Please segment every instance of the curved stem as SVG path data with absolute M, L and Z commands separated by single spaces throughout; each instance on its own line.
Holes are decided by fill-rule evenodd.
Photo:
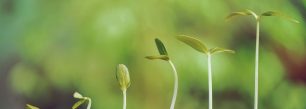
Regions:
M 123 109 L 126 109 L 126 90 L 124 90 L 123 93 Z
M 174 109 L 177 95 L 178 87 L 178 77 L 176 69 L 174 65 L 170 59 L 169 61 L 168 61 L 171 66 L 173 70 L 174 76 L 175 77 L 174 80 L 174 90 L 172 100 L 170 109 Z
M 86 109 L 90 109 L 91 107 L 91 100 L 92 99 L 88 98 L 88 105 Z
M 211 56 L 212 55 L 208 54 L 208 78 L 209 82 L 208 80 L 209 86 L 209 109 L 212 109 L 213 105 L 212 107 L 213 104 L 212 97 L 213 97 L 212 92 L 212 77 L 211 62 Z
M 255 54 L 256 52 L 255 57 L 255 88 L 254 103 L 254 109 L 258 109 L 258 77 L 259 69 L 258 71 L 259 56 L 259 21 L 257 21 L 256 32 L 256 50 Z

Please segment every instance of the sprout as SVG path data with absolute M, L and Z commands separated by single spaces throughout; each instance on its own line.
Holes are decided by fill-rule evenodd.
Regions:
M 29 104 L 26 104 L 26 109 L 41 109 L 37 107 Z
M 247 10 L 239 12 L 233 12 L 226 17 L 226 19 L 227 21 L 236 16 L 246 16 L 251 15 L 255 18 L 258 23 L 259 21 L 261 18 L 261 17 L 268 16 L 275 16 L 283 18 L 294 23 L 300 23 L 300 22 L 296 20 L 291 17 L 286 15 L 279 12 L 273 11 L 267 11 L 259 15 L 252 11 L 247 9 Z
M 145 58 L 152 60 L 157 59 L 166 60 L 164 61 L 168 61 L 171 59 L 169 59 L 167 51 L 164 45 L 161 40 L 160 40 L 156 38 L 155 41 L 156 45 L 160 55 L 156 56 L 146 56 Z
M 203 43 L 198 39 L 188 36 L 184 35 L 183 35 L 181 35 L 176 38 L 181 41 L 198 51 L 207 55 L 208 59 L 208 75 L 209 91 L 209 109 L 212 109 L 212 103 L 213 105 L 212 97 L 213 99 L 212 88 L 212 74 L 211 61 L 211 57 L 214 53 L 215 54 L 223 52 L 232 53 L 236 53 L 232 50 L 230 50 L 222 48 L 217 47 L 210 49 L 207 48 L 204 43 Z
M 171 104 L 170 109 L 174 109 L 177 95 L 178 87 L 178 77 L 176 69 L 174 65 L 168 56 L 167 50 L 166 49 L 164 45 L 161 40 L 160 40 L 156 38 L 155 41 L 156 45 L 160 55 L 156 56 L 146 56 L 145 58 L 152 60 L 158 59 L 163 60 L 168 62 L 172 68 L 174 75 L 174 90 L 172 98 L 172 100 Z
M 130 80 L 129 72 L 127 67 L 123 64 L 119 64 L 117 67 L 116 78 L 119 83 L 120 87 L 121 91 L 122 89 L 123 95 L 123 109 L 126 109 L 126 92 L 127 88 L 129 88 L 131 83 Z
M 117 67 L 116 78 L 119 83 L 120 87 L 122 91 L 126 91 L 128 87 L 129 87 L 131 83 L 130 82 L 129 72 L 127 67 L 123 64 L 119 64 Z
M 268 16 L 277 16 L 288 20 L 295 23 L 299 23 L 300 22 L 290 17 L 285 15 L 278 12 L 272 11 L 267 11 L 259 15 L 254 12 L 250 10 L 244 10 L 246 11 L 238 12 L 234 12 L 230 14 L 226 17 L 226 20 L 228 20 L 235 16 L 244 16 L 253 15 L 256 20 L 256 44 L 255 61 L 255 86 L 254 91 L 255 89 L 254 100 L 254 109 L 258 109 L 258 76 L 259 72 L 258 68 L 259 58 L 259 31 L 260 29 L 259 24 L 261 17 Z
M 76 102 L 72 107 L 72 109 L 76 109 L 81 105 L 87 101 L 88 101 L 88 104 L 86 109 L 90 109 L 91 107 L 91 98 L 87 97 L 83 97 L 80 93 L 76 92 L 73 94 L 74 99 L 75 98 L 80 100 Z

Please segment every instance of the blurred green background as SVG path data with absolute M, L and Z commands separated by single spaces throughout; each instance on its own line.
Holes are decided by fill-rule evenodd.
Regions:
M 77 91 L 84 95 L 92 98 L 93 102 L 92 109 L 122 109 L 122 95 L 115 77 L 116 66 L 121 63 L 126 64 L 129 69 L 132 83 L 127 93 L 127 109 L 166 109 L 170 107 L 173 88 L 173 76 L 170 66 L 165 61 L 155 61 L 145 60 L 145 56 L 158 54 L 153 38 L 158 38 L 163 41 L 173 62 L 177 66 L 179 77 L 179 88 L 176 109 L 206 109 L 208 101 L 207 64 L 207 57 L 175 39 L 175 36 L 183 34 L 199 38 L 209 47 L 218 46 L 235 50 L 237 54 L 223 54 L 215 55 L 212 60 L 213 73 L 214 109 L 251 109 L 253 105 L 255 44 L 255 20 L 251 17 L 238 17 L 229 22 L 223 20 L 230 12 L 250 9 L 258 13 L 268 10 L 279 11 L 299 20 L 301 24 L 296 24 L 277 17 L 265 17 L 261 22 L 259 93 L 259 109 L 306 109 L 306 55 L 305 51 L 306 31 L 306 0 L 0 0 L 0 109 L 23 109 L 27 102 L 43 109 L 69 109 L 76 100 L 72 98 L 73 92 Z

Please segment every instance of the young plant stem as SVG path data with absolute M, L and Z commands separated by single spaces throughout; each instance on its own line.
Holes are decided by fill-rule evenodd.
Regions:
M 254 102 L 254 109 L 258 109 L 258 79 L 259 71 L 258 67 L 259 61 L 259 28 L 260 30 L 259 25 L 259 19 L 257 19 L 256 34 L 256 50 L 255 54 L 256 52 L 255 57 L 255 87 Z
M 124 90 L 123 93 L 123 109 L 126 109 L 126 90 Z
M 199 40 L 200 39 L 193 38 L 189 36 L 181 35 L 182 36 L 178 36 L 178 40 L 179 40 L 190 46 L 196 50 L 207 55 L 208 60 L 208 86 L 209 91 L 208 96 L 209 98 L 208 109 L 212 109 L 213 107 L 213 99 L 212 82 L 212 73 L 211 56 L 214 54 L 223 52 L 232 53 L 236 53 L 232 50 L 216 47 L 209 49 L 205 46 L 206 45 Z M 230 15 L 230 17 L 234 15 L 237 14 L 237 13 L 235 13 L 232 15 Z M 242 14 L 240 13 L 238 13 L 238 14 Z
M 213 103 L 212 98 L 213 98 L 212 91 L 212 77 L 211 62 L 211 54 L 206 55 L 208 56 L 208 78 L 209 82 L 208 80 L 209 84 L 208 82 L 209 86 L 209 109 L 212 109 L 213 105 L 212 107 Z
M 177 95 L 178 87 L 178 77 L 176 69 L 174 65 L 170 59 L 169 61 L 168 61 L 172 68 L 174 75 L 175 79 L 174 77 L 174 90 L 172 100 L 170 109 L 174 109 Z
M 91 100 L 92 99 L 88 98 L 88 105 L 86 109 L 90 109 L 91 107 Z

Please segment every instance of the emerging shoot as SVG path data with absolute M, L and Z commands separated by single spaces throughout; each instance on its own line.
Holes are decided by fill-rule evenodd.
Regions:
M 176 38 L 181 41 L 198 51 L 205 54 L 206 56 L 207 54 L 208 60 L 208 80 L 209 86 L 208 84 L 209 88 L 209 109 L 212 109 L 213 105 L 213 99 L 212 101 L 213 96 L 212 91 L 212 72 L 211 61 L 211 57 L 213 54 L 222 53 L 220 52 L 234 53 L 234 51 L 222 48 L 217 47 L 210 49 L 209 49 L 199 40 L 195 38 L 189 36 L 181 35 Z
M 26 108 L 24 109 L 41 109 L 37 107 L 29 104 L 26 104 Z
M 74 99 L 75 98 L 80 100 L 76 102 L 72 107 L 72 109 L 76 109 L 81 105 L 85 103 L 87 100 L 88 102 L 88 104 L 86 109 L 90 109 L 91 107 L 91 98 L 87 97 L 83 97 L 80 93 L 76 92 L 73 94 Z
M 256 43 L 255 60 L 255 78 L 254 99 L 254 109 L 258 109 L 258 77 L 259 71 L 258 67 L 259 59 L 259 32 L 260 28 L 259 25 L 261 17 L 268 16 L 276 16 L 287 19 L 288 20 L 295 23 L 299 23 L 300 22 L 290 17 L 285 15 L 278 12 L 272 11 L 267 11 L 259 15 L 254 12 L 250 10 L 244 10 L 246 11 L 238 12 L 234 12 L 230 14 L 226 17 L 226 20 L 228 20 L 235 16 L 245 16 L 252 15 L 256 20 Z
M 119 83 L 120 87 L 121 91 L 122 89 L 123 97 L 123 109 L 126 109 L 126 94 L 127 88 L 129 88 L 131 83 L 130 82 L 130 78 L 128 68 L 123 64 L 119 64 L 117 67 L 116 78 Z
M 178 75 L 176 69 L 174 65 L 168 56 L 168 54 L 164 45 L 161 40 L 160 40 L 156 38 L 155 41 L 157 47 L 160 55 L 156 56 L 146 56 L 145 58 L 152 60 L 159 59 L 163 60 L 168 62 L 172 68 L 174 75 L 174 90 L 171 104 L 170 109 L 174 109 L 177 95 L 178 89 Z

